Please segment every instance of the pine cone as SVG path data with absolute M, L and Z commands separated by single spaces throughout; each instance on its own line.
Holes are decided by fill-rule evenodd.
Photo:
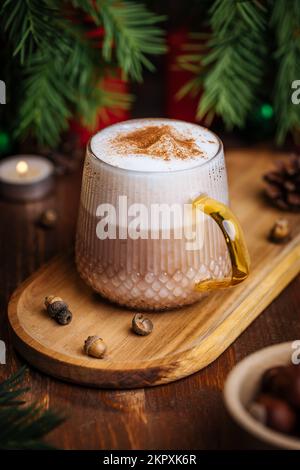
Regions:
M 285 161 L 280 161 L 276 163 L 277 168 L 273 171 L 266 173 L 263 177 L 267 184 L 265 191 L 266 195 L 273 204 L 279 208 L 286 211 L 300 211 L 300 155 L 292 155 Z

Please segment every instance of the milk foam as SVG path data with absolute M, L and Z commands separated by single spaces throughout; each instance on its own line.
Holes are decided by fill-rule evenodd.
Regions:
M 119 168 L 140 171 L 161 171 L 165 172 L 186 169 L 203 164 L 215 156 L 219 148 L 219 142 L 216 136 L 207 129 L 198 125 L 175 120 L 163 119 L 137 119 L 120 123 L 110 126 L 96 134 L 91 140 L 91 149 L 94 155 L 101 160 L 111 165 Z M 181 140 L 193 140 L 194 146 L 199 149 L 199 154 L 185 155 L 185 159 L 172 154 L 172 148 L 173 142 L 171 138 L 166 137 L 162 145 L 166 145 L 166 158 L 160 156 L 145 154 L 141 152 L 135 153 L 120 145 L 114 144 L 114 139 L 121 138 L 131 132 L 146 128 L 153 126 L 158 127 L 163 126 L 167 126 L 179 136 Z M 159 147 L 160 143 L 158 140 L 157 144 Z

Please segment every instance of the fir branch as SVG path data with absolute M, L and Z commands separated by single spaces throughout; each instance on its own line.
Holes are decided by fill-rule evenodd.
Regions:
M 132 99 L 131 95 L 111 90 L 106 87 L 104 83 L 100 81 L 91 89 L 84 89 L 85 93 L 88 93 L 88 96 L 81 94 L 77 103 L 77 113 L 81 116 L 81 120 L 84 125 L 92 129 L 95 127 L 97 119 L 100 113 L 105 120 L 107 116 L 107 109 L 110 109 L 110 111 L 117 114 L 119 110 L 129 109 Z
M 143 66 L 149 70 L 154 71 L 154 66 L 148 58 L 146 54 L 162 54 L 167 50 L 163 40 L 163 31 L 156 25 L 166 17 L 154 15 L 144 5 L 137 2 L 130 1 L 108 0 L 96 0 L 98 9 L 93 12 L 93 17 L 97 25 L 103 25 L 105 33 L 102 52 L 103 56 L 106 61 L 111 61 L 114 54 L 125 75 L 139 81 L 142 81 L 142 70 Z
M 31 130 L 40 144 L 57 145 L 62 131 L 68 128 L 69 120 L 73 113 L 79 116 L 83 123 L 92 127 L 95 123 L 96 117 L 101 108 L 109 105 L 113 108 L 125 108 L 129 106 L 129 96 L 112 93 L 100 86 L 104 71 L 103 63 L 99 59 L 99 52 L 89 40 L 85 39 L 79 27 L 65 21 L 64 41 L 65 47 L 58 54 L 48 46 L 47 50 L 42 53 L 36 52 L 24 73 L 22 99 L 17 117 L 17 123 L 15 137 L 20 138 L 27 135 Z
M 53 146 L 58 144 L 61 132 L 68 127 L 70 116 L 79 114 L 83 122 L 93 126 L 98 112 L 107 106 L 121 109 L 128 108 L 131 97 L 105 89 L 102 84 L 107 71 L 113 72 L 117 65 L 122 66 L 124 74 L 141 80 L 143 67 L 153 68 L 146 54 L 162 53 L 164 49 L 161 30 L 155 24 L 162 19 L 148 11 L 144 5 L 132 2 L 112 0 L 72 0 L 62 2 L 58 0 L 5 0 L 0 9 L 0 32 L 7 43 L 7 60 L 15 64 L 19 74 L 18 84 L 13 83 L 7 84 L 14 101 L 15 127 L 14 136 L 19 139 L 30 133 L 37 138 L 38 143 Z M 98 26 L 105 27 L 104 45 L 86 36 L 86 25 L 82 25 L 82 10 L 88 14 Z M 62 7 L 69 15 L 81 13 L 79 21 L 71 22 L 62 11 Z M 70 2 L 75 7 L 75 11 L 69 8 Z
M 0 449 L 43 449 L 51 447 L 40 440 L 40 439 L 64 421 L 63 419 L 52 412 L 48 410 L 44 410 L 42 406 L 35 404 L 27 406 L 17 398 L 22 396 L 28 389 L 19 387 L 24 379 L 26 369 L 24 366 L 21 370 L 0 385 Z
M 274 91 L 274 102 L 275 114 L 277 122 L 277 143 L 282 144 L 288 132 L 296 133 L 300 128 L 300 105 L 293 104 L 291 100 L 291 95 L 292 91 L 291 86 L 293 81 L 299 79 L 300 75 L 300 3 L 296 1 L 286 0 L 275 0 L 273 7 L 273 11 L 271 23 L 275 30 L 277 42 L 277 48 L 275 54 L 275 58 L 278 64 L 278 69 Z
M 23 85 L 23 98 L 19 108 L 16 123 L 15 138 L 26 136 L 31 129 L 41 144 L 49 144 L 54 145 L 58 143 L 59 138 L 61 131 L 67 128 L 69 119 L 71 115 L 69 108 L 69 101 L 71 100 L 70 89 L 62 78 L 60 63 L 56 61 L 51 62 L 43 59 L 37 54 L 27 68 L 24 74 Z
M 208 115 L 210 119 L 214 113 L 221 115 L 228 128 L 236 126 L 241 127 L 245 124 L 246 119 L 255 102 L 256 96 L 262 81 L 264 70 L 264 61 L 266 53 L 265 39 L 266 21 L 266 11 L 258 1 L 215 0 L 209 11 L 209 24 L 212 32 L 206 44 L 206 48 L 198 53 L 185 55 L 181 59 L 181 66 L 194 71 L 198 74 L 181 92 L 181 96 L 187 93 L 199 91 L 203 86 L 204 90 L 198 105 L 197 117 L 202 118 Z
M 56 21 L 58 17 L 58 9 L 49 5 L 48 0 L 5 0 L 0 10 L 1 24 L 13 47 L 13 56 L 19 56 L 21 63 L 23 64 L 30 59 L 33 52 L 36 47 L 43 48 L 50 44 L 58 44 L 57 37 Z

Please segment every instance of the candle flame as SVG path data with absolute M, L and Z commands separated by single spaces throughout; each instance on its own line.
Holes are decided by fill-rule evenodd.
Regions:
M 25 161 L 19 161 L 16 166 L 16 170 L 19 175 L 21 176 L 25 175 L 28 171 L 28 163 Z

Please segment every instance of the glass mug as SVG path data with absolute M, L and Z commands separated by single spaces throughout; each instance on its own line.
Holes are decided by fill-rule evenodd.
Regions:
M 90 142 L 87 149 L 84 167 L 76 241 L 76 263 L 78 271 L 83 280 L 97 292 L 111 301 L 133 309 L 146 310 L 165 310 L 190 304 L 200 299 L 208 291 L 238 284 L 247 277 L 249 270 L 249 257 L 242 230 L 235 216 L 228 207 L 228 188 L 223 146 L 219 138 L 212 134 L 218 142 L 218 151 L 208 160 L 199 159 L 199 164 L 190 168 L 167 171 L 138 171 L 134 169 L 123 169 L 103 161 L 93 153 Z M 152 204 L 179 205 L 191 204 L 193 210 L 202 214 L 201 231 L 203 240 L 196 249 L 187 250 L 186 239 L 171 237 L 167 239 L 161 237 L 141 236 L 137 238 L 120 236 L 118 230 L 113 231 L 117 237 L 100 238 L 97 229 L 99 218 L 98 207 L 104 203 L 117 208 L 120 198 L 125 196 L 129 208 L 132 204 L 141 203 L 148 209 Z

